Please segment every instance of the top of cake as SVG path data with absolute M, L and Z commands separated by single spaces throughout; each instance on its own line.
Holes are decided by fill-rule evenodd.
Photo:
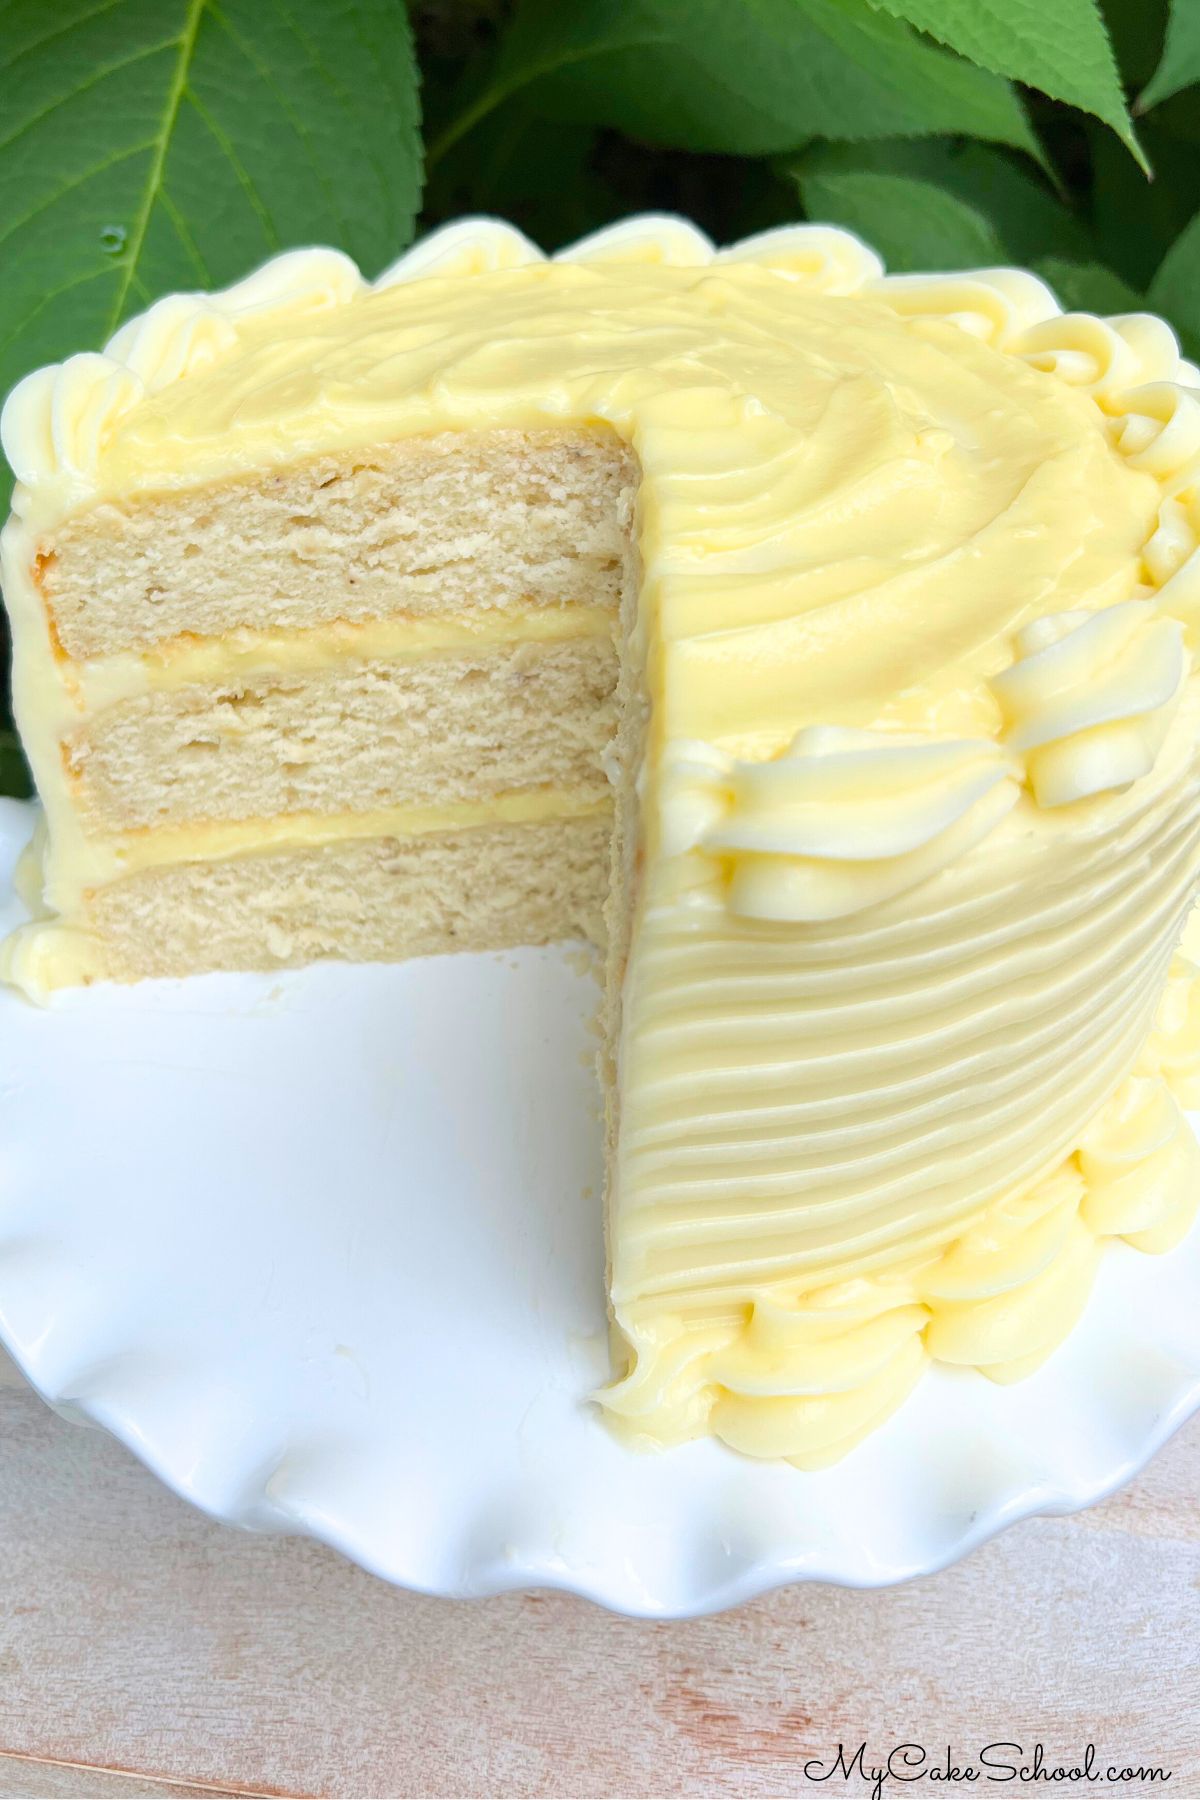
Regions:
M 1029 682 L 994 689 L 1024 632 L 1048 612 L 1066 618 L 1145 598 L 1194 548 L 1192 469 L 1200 450 L 1200 406 L 1170 330 L 1156 318 L 1065 315 L 1037 278 L 1007 269 L 960 276 L 884 277 L 875 256 L 847 233 L 809 225 L 772 232 L 720 252 L 682 220 L 630 220 L 548 260 L 509 226 L 470 220 L 428 238 L 371 286 L 335 251 L 289 252 L 223 295 L 168 297 L 119 332 L 103 355 L 82 355 L 26 378 L 4 411 L 4 440 L 19 481 L 14 507 L 35 534 L 96 501 L 218 480 L 318 453 L 444 429 L 606 423 L 633 442 L 643 470 L 639 534 L 646 592 L 665 650 L 655 728 L 661 742 L 701 740 L 739 757 L 772 757 L 808 725 L 871 727 L 996 741 Z M 1147 619 L 1123 613 L 1124 638 L 1143 644 Z

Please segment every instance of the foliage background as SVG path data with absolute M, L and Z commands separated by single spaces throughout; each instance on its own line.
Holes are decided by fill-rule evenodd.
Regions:
M 721 241 L 803 217 L 844 223 L 867 237 L 896 271 L 1019 262 L 1043 273 L 1069 307 L 1112 312 L 1147 306 L 1170 318 L 1192 358 L 1200 357 L 1200 0 L 412 0 L 164 0 L 0 0 L 0 393 L 37 365 L 103 344 L 120 323 L 169 290 L 219 287 L 286 246 L 326 241 L 351 253 L 371 277 L 423 230 L 468 211 L 508 217 L 549 251 L 632 210 L 682 211 Z M 0 790 L 21 791 L 25 774 L 10 734 L 0 733 Z

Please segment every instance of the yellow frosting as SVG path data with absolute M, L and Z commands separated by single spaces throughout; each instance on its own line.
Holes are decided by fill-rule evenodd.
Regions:
M 1013 1379 L 1041 1358 L 1079 1312 L 1103 1237 L 1161 1249 L 1186 1226 L 1196 1199 L 1196 1152 L 1167 1090 L 1196 1097 L 1200 1012 L 1187 972 L 1168 978 L 1200 872 L 1200 684 L 1191 669 L 1200 629 L 1200 400 L 1161 320 L 1063 315 L 1044 284 L 1015 270 L 893 278 L 848 234 L 801 226 L 718 252 L 685 221 L 646 218 L 601 234 L 550 262 L 512 228 L 471 220 L 428 239 L 371 288 L 334 252 L 292 253 L 223 295 L 172 297 L 124 329 L 108 350 L 29 377 L 5 410 L 5 445 L 20 478 L 4 556 L 16 632 L 18 714 L 47 802 L 49 888 L 68 900 L 89 865 L 55 767 L 55 705 L 38 683 L 46 630 L 28 573 L 40 538 L 68 513 L 102 500 L 202 483 L 410 433 L 574 423 L 614 428 L 637 450 L 642 588 L 636 634 L 653 709 L 641 786 L 642 874 L 620 1049 L 622 1113 L 611 1209 L 615 1342 L 629 1373 L 602 1398 L 637 1436 L 664 1442 L 710 1429 L 744 1450 L 815 1464 L 839 1454 L 896 1405 L 931 1355 Z

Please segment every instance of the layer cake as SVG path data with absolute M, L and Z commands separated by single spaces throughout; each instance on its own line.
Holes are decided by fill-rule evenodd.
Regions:
M 19 481 L 2 551 L 18 720 L 46 814 L 28 881 L 38 915 L 4 946 L 6 977 L 35 995 L 78 982 L 497 947 L 585 934 L 605 945 L 610 1281 L 616 1378 L 600 1399 L 635 1441 L 667 1444 L 710 1431 L 741 1451 L 816 1466 L 840 1455 L 895 1408 L 932 1357 L 1012 1380 L 1036 1366 L 1078 1318 L 1105 1238 L 1163 1251 L 1185 1233 L 1200 1198 L 1200 1153 L 1179 1108 L 1200 1101 L 1200 991 L 1179 946 L 1200 880 L 1200 498 L 1200 381 L 1159 319 L 1064 314 L 1042 282 L 1017 270 L 891 278 L 857 239 L 823 227 L 790 227 L 720 252 L 682 220 L 632 219 L 549 260 L 508 226 L 473 220 L 434 235 L 371 285 L 334 251 L 290 252 L 224 294 L 164 299 L 106 347 L 26 378 L 7 403 L 3 440 Z

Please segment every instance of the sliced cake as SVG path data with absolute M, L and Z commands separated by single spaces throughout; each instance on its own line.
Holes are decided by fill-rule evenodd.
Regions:
M 430 238 L 372 286 L 333 251 L 291 252 L 225 294 L 164 299 L 107 347 L 30 376 L 8 401 L 3 434 L 19 483 L 3 549 L 18 720 L 46 812 L 29 886 L 39 915 L 4 947 L 7 977 L 34 993 L 86 981 L 486 948 L 586 934 L 606 941 L 611 1297 L 617 1376 L 603 1403 L 635 1438 L 664 1443 L 711 1431 L 743 1451 L 814 1465 L 838 1456 L 895 1407 L 932 1356 L 1010 1380 L 1037 1365 L 1079 1315 L 1106 1237 L 1165 1250 L 1185 1232 L 1200 1197 L 1200 1155 L 1177 1104 L 1200 1100 L 1200 997 L 1178 945 L 1200 881 L 1200 500 L 1200 380 L 1160 320 L 1064 315 L 1043 283 L 1016 270 L 891 279 L 855 238 L 816 226 L 773 232 L 720 253 L 682 221 L 644 218 L 546 260 L 510 227 L 474 220 Z

